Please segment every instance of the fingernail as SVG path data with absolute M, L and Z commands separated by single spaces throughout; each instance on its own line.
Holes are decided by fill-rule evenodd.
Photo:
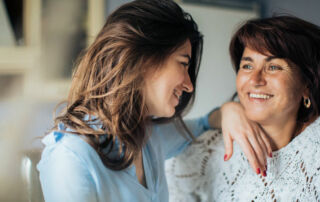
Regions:
M 260 174 L 260 168 L 257 168 L 256 173 L 259 174 Z
M 224 161 L 228 161 L 227 160 L 228 155 L 226 153 L 224 156 Z
M 272 158 L 272 153 L 269 153 L 269 157 Z
M 262 176 L 266 177 L 267 176 L 266 171 L 263 171 Z

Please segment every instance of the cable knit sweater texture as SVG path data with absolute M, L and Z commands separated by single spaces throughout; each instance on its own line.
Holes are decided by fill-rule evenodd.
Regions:
M 238 145 L 234 143 L 234 152 L 232 158 L 226 162 L 223 161 L 224 151 L 223 139 L 220 130 L 211 130 L 202 135 L 178 157 L 168 160 L 166 168 L 169 190 L 170 201 L 175 202 L 208 201 L 281 201 L 320 201 L 320 118 L 310 125 L 300 134 L 296 137 L 286 146 L 277 151 L 273 152 L 273 158 L 268 158 L 268 162 L 267 178 L 256 174 L 250 166 L 244 154 Z

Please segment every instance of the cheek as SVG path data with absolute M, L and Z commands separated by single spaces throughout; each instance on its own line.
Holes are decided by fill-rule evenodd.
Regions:
M 285 104 L 293 105 L 295 105 L 294 106 L 299 104 L 302 98 L 303 91 L 302 90 L 302 85 L 298 78 L 295 78 L 288 76 L 284 77 L 283 77 L 276 79 L 274 79 L 273 83 L 273 87 L 275 90 L 276 88 L 278 92 L 277 92 L 280 96 L 282 100 L 288 102 Z
M 167 75 L 167 83 L 168 83 L 167 85 L 172 87 L 173 88 L 174 88 L 181 84 L 185 81 L 187 76 L 189 76 L 187 72 L 180 68 L 179 70 L 179 68 Z
M 167 91 L 167 93 L 172 94 L 174 89 L 180 86 L 185 80 L 186 76 L 188 76 L 188 74 L 186 73 L 178 67 L 175 71 L 171 71 L 170 74 L 167 74 L 165 80 L 163 84 Z
M 163 77 L 156 80 L 151 84 L 152 86 L 152 88 L 150 90 L 150 94 L 155 103 L 156 103 L 160 106 L 167 103 L 171 96 L 173 92 L 174 86 L 173 84 L 174 78 L 168 79 L 167 77 Z
M 148 108 L 154 107 L 157 103 L 159 101 L 157 101 L 161 95 L 163 86 L 161 84 L 160 86 L 161 82 L 160 78 L 152 77 L 151 78 L 149 77 L 145 82 L 144 88 L 143 90 L 146 101 Z
M 290 95 L 297 94 L 301 85 L 298 79 L 294 79 L 292 76 L 288 75 L 282 75 L 277 77 L 276 77 L 272 79 L 273 84 L 274 88 L 278 88 L 280 92 L 281 89 L 285 94 Z
M 245 84 L 247 80 L 247 77 L 241 73 L 240 72 L 237 74 L 236 81 L 236 86 L 237 92 L 240 98 L 243 94 L 244 92 L 245 94 L 244 86 L 245 88 Z

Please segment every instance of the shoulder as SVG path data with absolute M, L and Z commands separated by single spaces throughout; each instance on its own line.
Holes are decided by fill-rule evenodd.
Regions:
M 318 148 L 320 147 L 320 118 L 318 118 L 311 124 L 307 127 L 305 129 L 302 133 L 293 140 L 293 147 L 297 152 L 301 152 L 304 157 L 310 155 L 309 157 L 312 157 L 309 159 L 313 159 L 312 161 L 314 162 L 314 156 L 316 155 L 320 155 L 320 152 Z M 320 162 L 320 157 L 319 160 Z
M 313 141 L 317 141 L 315 142 L 319 143 L 320 137 L 320 117 L 319 117 L 307 127 L 306 128 L 301 134 L 304 134 L 305 133 L 306 138 L 313 142 Z
M 319 151 L 320 145 L 320 117 L 319 117 L 303 131 L 303 139 L 302 137 L 300 141 L 304 141 L 306 143 L 301 143 L 302 146 L 303 144 L 303 151 L 302 151 L 305 161 L 309 160 L 310 165 L 318 166 L 317 167 L 317 172 L 320 173 L 320 149 Z
M 215 158 L 216 155 L 222 153 L 220 152 L 224 152 L 223 140 L 221 130 L 214 129 L 216 130 L 209 130 L 201 134 L 195 141 L 191 142 L 190 146 L 185 149 L 179 156 L 175 157 L 172 161 L 181 165 L 184 167 L 183 165 L 189 163 L 194 164 L 193 160 L 199 161 L 203 158 L 200 157 L 207 158 Z M 199 164 L 195 164 L 193 165 L 197 165 L 201 166 Z
M 320 117 L 319 117 L 311 124 L 309 124 L 311 125 L 307 127 L 308 133 L 310 133 L 314 135 L 314 137 L 317 141 L 319 144 L 320 136 Z
M 99 157 L 92 147 L 83 140 L 79 136 L 67 133 L 52 132 L 43 139 L 43 143 L 46 145 L 43 151 L 41 159 L 37 166 L 40 174 L 40 180 L 43 193 L 46 201 L 96 201 L 95 199 L 97 192 L 96 190 L 97 182 L 95 178 L 97 163 Z
M 320 149 L 319 151 L 320 145 L 320 117 L 311 124 L 298 136 L 294 139 L 292 143 L 292 147 L 288 147 L 287 154 L 288 152 L 287 158 L 293 157 L 294 167 L 293 172 L 302 174 L 301 176 L 307 180 L 306 182 L 308 183 L 308 179 L 313 179 L 313 183 L 317 183 L 317 186 L 320 186 Z
M 190 197 L 192 197 L 194 193 L 200 194 L 200 191 L 206 189 L 207 184 L 210 177 L 219 167 L 223 158 L 224 149 L 222 135 L 220 130 L 208 130 L 202 134 L 188 147 L 179 155 L 177 157 L 170 159 L 166 162 L 166 171 L 170 195 L 175 199 Z
M 40 172 L 44 169 L 41 169 L 48 166 L 52 166 L 56 167 L 61 166 L 65 168 L 72 167 L 75 163 L 78 167 L 80 166 L 85 167 L 89 169 L 94 165 L 95 161 L 101 161 L 98 155 L 94 149 L 78 135 L 71 134 L 67 133 L 63 133 L 54 131 L 47 135 L 43 140 L 45 147 L 42 153 L 41 159 L 37 167 Z

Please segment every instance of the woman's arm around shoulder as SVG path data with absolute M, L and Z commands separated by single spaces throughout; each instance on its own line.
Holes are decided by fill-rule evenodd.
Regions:
M 179 120 L 177 119 L 168 123 L 162 124 L 154 124 L 152 131 L 153 135 L 163 150 L 166 159 L 170 158 L 179 154 L 191 143 L 192 139 L 188 134 L 189 130 L 193 136 L 197 137 L 207 130 L 209 129 L 208 116 L 209 115 L 205 115 L 205 116 L 197 118 L 185 120 L 186 121 Z M 184 125 L 186 126 L 187 130 L 185 130 Z
M 257 174 L 263 173 L 265 176 L 266 164 L 267 160 L 266 159 L 267 156 L 271 157 L 272 150 L 269 142 L 266 135 L 260 126 L 256 123 L 248 119 L 241 104 L 236 102 L 228 102 L 223 104 L 219 110 L 213 110 L 209 115 L 208 122 L 211 127 L 220 128 L 222 129 L 223 136 L 225 148 L 225 152 L 224 159 L 226 161 L 230 159 L 232 155 L 233 151 L 233 141 L 235 141 L 239 144 L 247 158 L 252 167 Z

